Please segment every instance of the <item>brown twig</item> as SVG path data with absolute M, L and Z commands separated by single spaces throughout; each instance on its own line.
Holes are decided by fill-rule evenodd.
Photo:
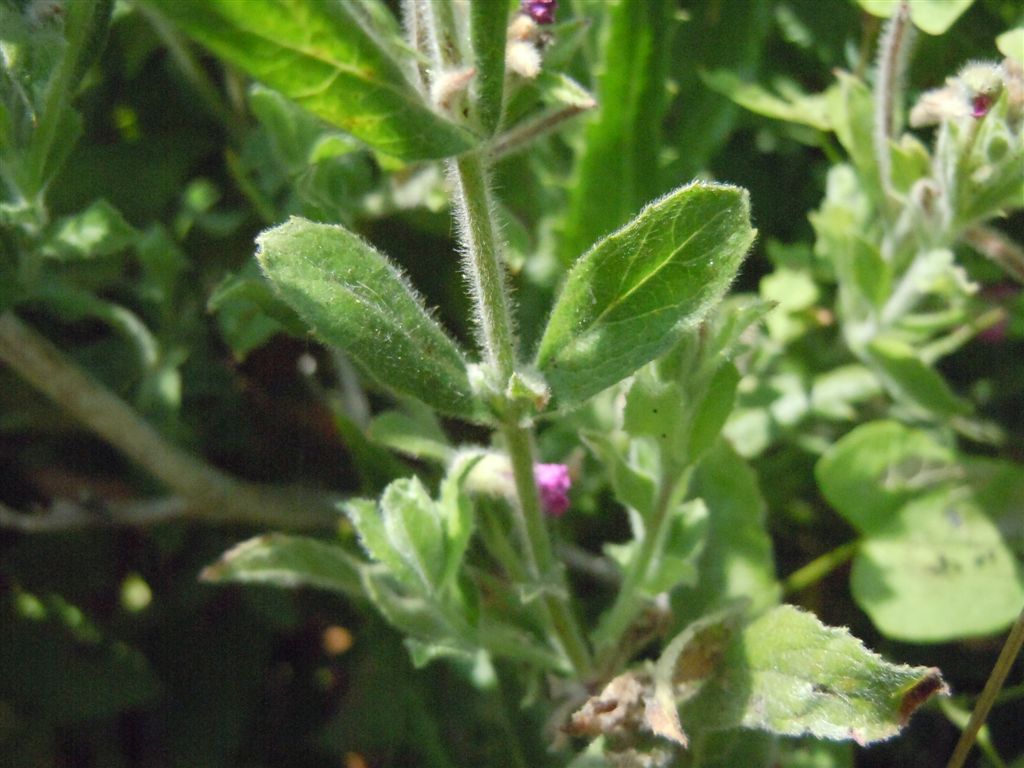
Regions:
M 314 490 L 263 485 L 242 481 L 213 467 L 169 442 L 131 407 L 78 366 L 55 346 L 10 311 L 0 314 L 0 359 L 38 390 L 57 403 L 68 413 L 163 483 L 182 499 L 182 513 L 212 523 L 241 523 L 289 529 L 332 527 L 338 520 L 337 497 Z

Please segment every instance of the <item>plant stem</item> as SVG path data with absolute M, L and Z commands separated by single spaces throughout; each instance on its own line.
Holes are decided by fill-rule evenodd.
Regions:
M 29 383 L 184 499 L 193 515 L 212 522 L 242 522 L 263 526 L 289 528 L 332 527 L 339 518 L 334 498 L 314 491 L 263 486 L 242 481 L 218 470 L 171 444 L 126 403 L 80 368 L 67 356 L 10 311 L 0 314 L 0 359 Z
M 645 607 L 636 592 L 643 582 L 650 569 L 652 560 L 665 543 L 665 526 L 670 517 L 669 512 L 678 487 L 687 487 L 692 470 L 688 468 L 679 476 L 679 471 L 674 467 L 668 467 L 662 474 L 653 512 L 646 526 L 644 536 L 619 589 L 614 603 L 602 620 L 600 631 L 598 667 L 602 674 L 602 679 L 613 672 L 624 653 L 632 653 L 635 649 L 623 648 L 623 637 L 638 614 Z
M 481 344 L 492 381 L 499 393 L 503 393 L 515 368 L 516 349 L 507 297 L 508 292 L 499 253 L 495 226 L 492 219 L 486 176 L 480 155 L 470 154 L 458 158 L 450 163 L 455 188 L 459 229 L 464 248 L 465 268 L 475 306 Z
M 549 579 L 555 582 L 554 591 L 542 587 L 541 598 L 550 624 L 578 676 L 585 677 L 590 668 L 589 652 L 577 623 L 569 608 L 568 593 L 563 574 L 556 565 L 538 494 L 533 468 L 535 463 L 532 432 L 528 429 L 514 425 L 506 425 L 502 431 L 510 458 L 519 503 L 517 524 L 520 529 L 525 559 L 530 576 L 540 584 Z
M 965 761 L 981 728 L 985 721 L 1019 652 L 1024 644 L 1024 609 L 1022 609 L 1007 638 L 976 705 L 966 728 L 963 732 L 946 768 L 961 768 Z
M 853 541 L 842 545 L 818 557 L 789 575 L 782 583 L 783 595 L 790 595 L 801 591 L 819 582 L 837 568 L 848 562 L 855 554 L 859 546 L 859 541 Z
M 451 173 L 455 185 L 457 218 L 465 252 L 465 268 L 475 306 L 481 346 L 488 369 L 488 378 L 498 400 L 504 402 L 506 388 L 516 366 L 516 350 L 504 271 L 500 260 L 496 230 L 492 217 L 484 165 L 479 155 L 470 154 L 451 161 Z M 519 503 L 513 506 L 527 573 L 539 583 L 548 579 L 555 579 L 555 591 L 545 590 L 540 598 L 545 621 L 557 638 L 579 677 L 584 677 L 590 669 L 589 653 L 578 625 L 570 610 L 564 577 L 555 564 L 548 532 L 541 507 L 533 469 L 535 462 L 532 430 L 521 425 L 519 409 L 506 402 L 503 409 L 501 430 L 510 458 Z
M 901 108 L 902 92 L 910 45 L 914 29 L 910 19 L 909 2 L 904 0 L 887 23 L 882 38 L 875 84 L 874 146 L 882 190 L 886 199 L 883 208 L 886 212 L 890 212 L 892 189 L 892 164 L 889 143 L 898 128 L 897 120 L 897 107 Z

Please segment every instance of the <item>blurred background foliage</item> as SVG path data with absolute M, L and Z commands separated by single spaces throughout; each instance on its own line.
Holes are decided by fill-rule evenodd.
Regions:
M 255 234 L 292 213 L 348 224 L 400 263 L 454 335 L 468 340 L 466 300 L 452 245 L 443 176 L 435 166 L 400 166 L 380 157 L 201 53 L 145 4 L 117 3 L 104 52 L 84 78 L 76 102 L 82 133 L 46 196 L 52 220 L 72 222 L 49 264 L 46 284 L 18 310 L 78 362 L 133 405 L 166 436 L 238 477 L 373 494 L 409 468 L 366 440 L 344 391 L 348 370 L 329 351 L 310 343 L 266 293 L 251 261 Z M 0 764 L 14 766 L 501 766 L 513 749 L 527 766 L 548 764 L 541 739 L 520 748 L 509 734 L 542 730 L 528 707 L 514 725 L 504 714 L 529 695 L 513 678 L 481 695 L 470 678 L 440 664 L 414 673 L 399 637 L 365 606 L 313 591 L 281 592 L 246 586 L 216 587 L 197 581 L 200 571 L 234 543 L 262 530 L 179 520 L 142 528 L 107 526 L 103 505 L 157 492 L 151 479 L 5 369 L 0 372 L 0 501 L 6 509 L 31 510 L 67 500 L 95 513 L 93 525 L 43 534 L 0 528 Z M 833 67 L 868 74 L 881 22 L 845 0 L 680 0 L 678 6 L 636 0 L 640 21 L 671 37 L 670 56 L 649 63 L 650 78 L 634 102 L 614 96 L 613 60 L 599 61 L 599 30 L 612 5 L 594 0 L 564 0 L 557 48 L 572 76 L 604 97 L 595 115 L 499 165 L 496 177 L 527 343 L 535 338 L 558 280 L 573 256 L 651 199 L 698 175 L 747 187 L 760 237 L 736 288 L 753 292 L 779 261 L 807 259 L 814 235 L 807 216 L 825 195 L 825 174 L 839 150 L 831 137 L 748 113 L 706 85 L 700 71 L 725 70 L 762 83 L 790 83 L 811 94 L 831 85 Z M 780 576 L 853 537 L 820 496 L 813 477 L 817 453 L 782 438 L 753 459 L 766 501 Z M 955 691 L 980 691 L 998 650 L 996 639 L 923 646 L 897 643 L 881 635 L 848 595 L 848 571 L 840 570 L 795 599 L 892 659 L 940 667 Z M 941 364 L 953 385 L 985 388 L 984 415 L 1007 429 L 1006 456 L 1024 460 L 1024 329 L 1018 317 L 997 347 L 973 341 Z M 973 58 L 995 58 L 994 37 L 1022 21 L 1016 0 L 977 0 L 946 36 L 919 38 L 909 78 L 910 101 Z M 949 753 L 959 732 L 935 707 L 918 715 L 902 738 L 867 750 L 788 743 L 785 766 L 935 766 Z M 599 512 L 611 499 L 586 492 L 583 504 L 564 520 L 568 537 L 586 546 L 622 537 L 621 520 Z M 989 721 L 993 741 L 1006 759 L 1024 754 L 1024 702 L 1019 685 Z M 593 126 L 611 123 L 636 141 L 603 147 Z M 964 255 L 969 274 L 983 284 L 998 282 L 989 263 Z M 605 183 L 614 156 L 633 169 L 614 192 Z M 88 242 L 83 211 L 102 223 L 103 243 Z M 1020 213 L 999 225 L 1019 241 L 1024 238 Z M 462 439 L 478 438 L 465 425 L 447 425 Z M 616 56 L 644 55 L 622 39 Z M 368 407 L 377 411 L 387 400 L 371 391 Z M 555 433 L 542 437 L 550 446 L 573 438 Z M 20 13 L 29 4 L 1 0 Z

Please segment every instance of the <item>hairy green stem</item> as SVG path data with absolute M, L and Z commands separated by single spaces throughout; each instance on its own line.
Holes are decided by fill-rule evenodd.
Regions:
M 886 199 L 883 208 L 890 214 L 892 187 L 892 163 L 889 143 L 899 127 L 897 120 L 897 109 L 901 108 L 902 92 L 913 32 L 913 26 L 910 20 L 909 2 L 903 1 L 886 25 L 881 44 L 875 82 L 874 146 L 882 190 Z
M 819 582 L 833 571 L 851 560 L 856 553 L 860 542 L 854 541 L 842 545 L 818 557 L 789 575 L 782 583 L 783 595 L 789 595 L 797 593 Z
M 481 346 L 488 370 L 488 378 L 498 400 L 504 402 L 506 388 L 516 366 L 516 349 L 504 270 L 500 260 L 496 230 L 492 217 L 485 170 L 480 155 L 470 154 L 452 161 L 451 168 L 455 186 L 457 218 L 464 248 L 465 268 L 475 306 Z M 545 622 L 553 632 L 579 676 L 585 676 L 590 668 L 589 652 L 568 603 L 568 594 L 562 573 L 556 566 L 534 476 L 535 455 L 531 430 L 521 425 L 518 410 L 505 403 L 501 430 L 511 462 L 518 501 L 514 508 L 527 572 L 538 581 L 554 579 L 555 591 L 545 591 L 540 599 Z
M 652 516 L 646 523 L 646 529 L 638 550 L 627 571 L 615 600 L 602 622 L 598 665 L 603 677 L 612 674 L 625 653 L 631 653 L 635 649 L 624 648 L 623 638 L 638 615 L 645 608 L 636 593 L 650 569 L 653 561 L 665 544 L 666 525 L 670 518 L 669 514 L 677 489 L 688 484 L 693 468 L 688 468 L 680 474 L 676 467 L 668 467 L 662 474 Z
M 508 300 L 508 292 L 504 270 L 501 264 L 495 225 L 492 219 L 487 182 L 483 162 L 479 155 L 469 154 L 451 161 L 452 177 L 455 185 L 457 220 L 464 249 L 465 270 L 474 302 L 481 346 L 489 369 L 489 378 L 499 393 L 503 393 L 515 368 L 516 348 Z
M 31 385 L 57 403 L 72 416 L 182 497 L 188 504 L 190 513 L 199 518 L 216 523 L 238 522 L 270 527 L 293 528 L 332 527 L 340 517 L 334 506 L 337 499 L 312 491 L 264 486 L 242 481 L 216 469 L 170 443 L 125 402 L 79 367 L 55 346 L 8 310 L 0 315 L 0 359 Z
M 966 728 L 962 734 L 946 768 L 961 768 L 965 761 L 977 737 L 978 733 L 985 721 L 1024 643 L 1024 609 L 1022 609 L 1007 638 L 976 705 Z
M 553 557 L 553 552 L 538 494 L 533 468 L 535 463 L 534 458 L 533 437 L 530 429 L 508 424 L 502 431 L 511 462 L 518 500 L 517 525 L 520 529 L 528 572 L 539 584 L 549 580 L 554 586 L 553 591 L 542 586 L 541 597 L 547 618 L 574 669 L 580 677 L 586 676 L 590 668 L 589 652 L 577 623 L 569 608 L 568 593 L 564 578 Z

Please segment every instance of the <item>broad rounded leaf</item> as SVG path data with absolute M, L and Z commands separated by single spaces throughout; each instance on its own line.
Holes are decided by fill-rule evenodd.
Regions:
M 939 443 L 926 432 L 910 429 L 894 421 L 877 421 L 856 428 L 827 450 L 816 466 L 815 475 L 822 493 L 844 518 L 863 533 L 876 530 L 884 525 L 901 506 L 917 495 L 955 477 L 955 456 L 951 449 Z
M 310 325 L 322 340 L 340 346 L 360 365 L 383 384 L 400 393 L 420 399 L 440 411 L 470 419 L 482 418 L 471 392 L 463 354 L 431 316 L 407 281 L 380 253 L 344 227 L 313 223 L 297 217 L 264 233 L 257 238 L 259 263 L 288 304 Z
M 998 529 L 966 486 L 937 491 L 913 501 L 898 511 L 889 524 L 871 532 L 861 543 L 851 574 L 851 588 L 854 598 L 882 633 L 891 638 L 911 642 L 943 642 L 995 633 L 1010 625 L 1024 604 L 1024 571 Z
M 910 5 L 910 17 L 915 26 L 931 35 L 940 35 L 946 32 L 973 3 L 975 0 L 914 0 Z M 873 15 L 885 18 L 892 16 L 899 7 L 901 0 L 858 0 L 859 5 L 865 10 Z
M 549 383 L 555 398 L 562 404 L 577 403 L 618 382 L 670 348 L 690 326 L 698 322 L 727 289 L 755 235 L 749 220 L 749 199 L 746 190 L 726 185 L 695 183 L 679 189 L 645 208 L 630 224 L 600 241 L 579 259 L 568 275 L 539 346 L 536 364 Z
M 471 134 L 432 111 L 407 79 L 385 41 L 365 27 L 361 13 L 349 3 L 306 0 L 150 0 L 194 38 L 237 67 L 289 97 L 313 113 L 384 152 L 405 159 L 441 158 L 470 150 L 476 140 Z
M 996 44 L 998 49 L 1003 55 L 1014 59 L 1020 63 L 1024 63 L 1024 27 L 1017 27 L 998 36 L 996 40 Z

